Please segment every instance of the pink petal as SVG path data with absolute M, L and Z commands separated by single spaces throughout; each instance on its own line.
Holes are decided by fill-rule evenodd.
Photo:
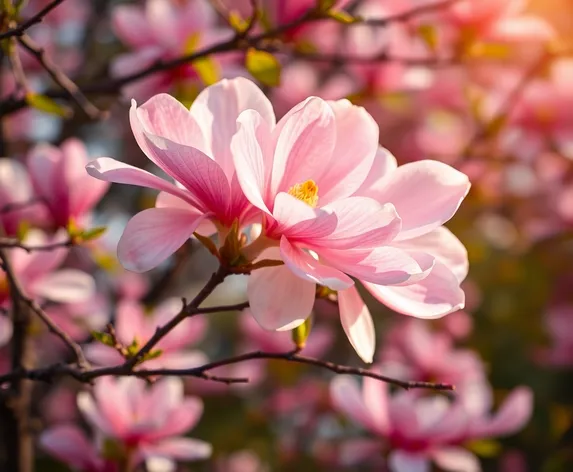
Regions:
M 338 249 L 360 248 L 362 249 L 378 247 L 389 243 L 399 234 L 401 227 L 401 221 L 393 205 L 389 204 L 382 205 L 375 200 L 364 197 L 351 197 L 339 200 L 321 209 L 336 214 L 337 222 L 336 229 L 328 235 L 323 244 L 329 248 Z
M 195 213 L 198 217 L 203 213 L 191 206 L 185 201 L 178 197 L 166 192 L 160 192 L 157 197 L 155 204 L 155 208 L 177 208 L 185 210 L 191 213 Z M 213 222 L 204 218 L 195 231 L 202 235 L 207 236 L 215 234 L 217 229 Z
M 533 394 L 530 388 L 524 387 L 518 387 L 511 392 L 492 419 L 480 422 L 471 430 L 473 437 L 478 438 L 507 435 L 512 434 L 522 429 L 529 420 L 533 410 Z
M 178 459 L 184 461 L 191 461 L 205 459 L 210 457 L 212 453 L 212 446 L 208 443 L 200 440 L 188 438 L 178 438 L 176 437 L 142 447 L 143 452 L 146 457 L 151 457 L 155 456 Z
M 241 76 L 230 80 L 224 79 L 202 91 L 193 103 L 190 110 L 191 114 L 199 124 L 202 130 L 207 147 L 211 150 L 211 154 L 224 171 L 229 179 L 234 172 L 233 157 L 230 149 L 231 139 L 237 130 L 237 119 L 244 110 L 253 110 L 261 116 L 263 122 L 271 129 L 275 126 L 275 117 L 272 105 L 263 92 L 251 81 Z
M 114 58 L 111 64 L 110 70 L 112 77 L 122 78 L 141 71 L 148 67 L 150 67 L 164 56 L 164 52 L 162 48 L 158 46 L 148 46 L 143 49 L 131 53 L 121 54 Z M 173 79 L 168 72 L 159 72 L 134 81 L 122 87 L 122 95 L 130 99 L 135 98 L 142 100 L 149 98 L 159 92 L 168 90 L 171 86 Z
M 330 288 L 333 290 L 342 290 L 351 287 L 354 283 L 351 278 L 342 272 L 332 267 L 322 264 L 306 252 L 290 243 L 284 235 L 280 242 L 280 254 L 287 267 L 296 275 L 307 281 L 316 283 Z
M 96 291 L 95 282 L 92 276 L 84 272 L 74 269 L 63 269 L 47 275 L 36 281 L 32 289 L 35 295 L 54 301 L 64 303 L 73 303 L 85 301 L 92 297 Z
M 248 286 L 247 290 L 251 313 L 261 327 L 267 330 L 290 330 L 303 323 L 310 314 L 314 305 L 316 284 L 302 279 L 293 274 L 289 268 L 284 266 L 278 266 L 254 270 L 248 280 Z M 277 249 L 263 253 L 263 258 L 280 259 Z
M 147 144 L 148 151 L 155 162 L 160 163 L 160 167 L 172 177 L 183 185 L 197 200 L 200 204 L 197 209 L 213 211 L 223 219 L 227 217 L 230 200 L 230 187 L 227 178 L 218 164 L 198 149 L 188 146 L 182 145 L 160 136 L 144 133 L 144 138 Z
M 130 5 L 119 5 L 112 10 L 112 24 L 115 32 L 122 42 L 126 43 L 131 46 L 137 48 L 153 44 L 153 37 L 149 34 L 147 21 L 141 8 Z
M 134 185 L 159 190 L 175 196 L 195 207 L 200 204 L 187 192 L 179 188 L 173 184 L 146 171 L 120 162 L 110 158 L 103 157 L 90 162 L 86 167 L 87 172 L 93 177 L 102 180 L 118 183 Z
M 275 199 L 273 211 L 273 217 L 278 224 L 276 228 L 269 228 L 268 231 L 278 235 L 283 234 L 287 235 L 289 238 L 309 242 L 316 239 L 320 240 L 330 235 L 335 229 L 337 225 L 337 218 L 334 213 L 320 209 L 315 209 L 293 196 L 284 192 L 280 192 Z
M 83 348 L 85 354 L 89 361 L 97 365 L 104 366 L 110 366 L 119 365 L 126 360 L 113 348 L 102 344 L 91 343 Z
M 371 412 L 365 404 L 357 382 L 353 378 L 346 376 L 337 376 L 330 382 L 330 394 L 333 405 L 335 408 L 346 415 L 355 422 L 365 427 L 370 428 L 372 424 Z
M 287 191 L 293 186 L 311 179 L 318 183 L 320 193 L 320 178 L 328 167 L 336 141 L 336 124 L 332 108 L 320 98 L 311 97 L 287 113 L 279 122 L 273 133 L 276 140 L 271 190 L 273 194 L 279 191 Z
M 42 448 L 59 460 L 75 468 L 82 470 L 88 470 L 98 462 L 98 458 L 95 454 L 94 449 L 83 432 L 77 427 L 73 425 L 59 425 L 43 432 L 40 437 L 39 441 Z
M 524 15 L 519 17 L 509 18 L 502 21 L 496 22 L 494 28 L 487 34 L 498 41 L 550 41 L 556 37 L 556 32 L 550 24 L 537 16 L 531 15 Z
M 434 263 L 434 259 L 430 257 L 416 257 L 400 249 L 389 246 L 385 246 L 369 250 L 342 250 L 316 249 L 321 259 L 328 262 L 328 264 L 366 283 L 385 285 L 408 285 L 423 279 L 429 275 Z
M 425 455 L 421 454 L 412 453 L 400 450 L 393 450 L 388 457 L 388 464 L 390 472 L 430 472 L 431 469 L 429 459 Z
M 380 187 L 380 184 L 385 177 L 393 172 L 397 167 L 397 162 L 395 157 L 386 149 L 378 145 L 377 151 L 370 170 L 366 178 L 359 189 L 357 190 L 356 195 L 367 196 L 365 197 L 376 198 L 376 189 Z M 371 196 L 371 190 L 373 193 Z
M 338 445 L 340 456 L 340 465 L 345 466 L 353 466 L 358 465 L 372 459 L 373 457 L 377 457 L 380 453 L 380 443 L 378 439 L 362 438 L 345 440 L 342 444 Z
M 130 111 L 130 123 L 137 142 L 146 155 L 163 170 L 169 173 L 170 166 L 160 159 L 155 158 L 154 150 L 149 149 L 145 134 L 150 134 L 161 137 L 178 144 L 196 148 L 204 152 L 208 152 L 205 147 L 203 135 L 199 125 L 186 107 L 173 97 L 165 93 L 161 93 L 152 97 L 142 105 L 138 107 L 133 99 Z
M 425 160 L 405 164 L 399 167 L 385 179 L 376 190 L 378 201 L 393 203 L 402 221 L 402 230 L 397 239 L 403 240 L 412 238 L 426 233 L 440 226 L 452 217 L 469 191 L 470 185 L 467 176 L 444 163 L 436 161 Z
M 439 227 L 426 234 L 399 242 L 393 243 L 394 246 L 407 250 L 428 253 L 447 266 L 454 274 L 460 282 L 464 280 L 467 275 L 469 266 L 467 251 L 465 247 L 451 231 L 444 227 Z
M 363 381 L 363 397 L 364 403 L 370 414 L 371 427 L 373 431 L 381 435 L 386 435 L 389 433 L 391 426 L 389 414 L 389 396 L 388 387 L 386 383 L 366 376 Z
M 157 266 L 171 255 L 184 244 L 207 215 L 198 216 L 190 212 L 174 208 L 151 208 L 143 211 L 134 216 L 128 223 L 118 244 L 118 257 L 125 268 L 134 272 L 145 272 Z
M 242 190 L 249 201 L 259 209 L 270 214 L 267 204 L 267 193 L 272 167 L 272 154 L 270 150 L 270 127 L 256 110 L 245 110 L 237 119 L 238 129 L 232 140 L 231 146 L 236 174 Z
M 375 350 L 375 345 L 376 339 L 374 326 L 372 318 L 368 308 L 363 301 L 355 286 L 349 288 L 338 292 L 338 302 L 341 322 L 345 332 L 352 346 L 363 361 L 367 363 L 372 363 Z
M 403 286 L 385 286 L 368 283 L 363 283 L 373 296 L 393 310 L 403 314 L 425 319 L 439 318 L 449 313 L 464 308 L 465 295 L 459 284 L 457 277 L 441 262 L 437 261 L 427 277 L 413 285 Z
M 117 305 L 116 313 L 115 326 L 116 334 L 120 342 L 129 345 L 136 338 L 141 343 L 147 341 L 153 333 L 149 333 L 145 325 L 146 318 L 145 311 L 145 307 L 139 303 L 132 300 L 120 300 Z
M 162 418 L 162 424 L 154 431 L 150 433 L 149 437 L 154 439 L 165 438 L 184 433 L 190 430 L 197 424 L 201 417 L 203 410 L 203 404 L 199 398 L 193 398 L 189 397 L 184 400 L 180 401 L 177 407 L 166 413 L 166 417 Z
M 327 168 L 326 173 L 320 178 L 320 201 L 322 206 L 332 201 L 350 196 L 363 184 L 371 169 L 378 147 L 379 132 L 378 125 L 367 111 L 363 108 L 355 105 L 345 99 L 336 101 L 328 102 L 334 113 L 336 125 L 336 144 L 333 151 L 331 164 Z
M 452 472 L 464 471 L 465 472 L 481 472 L 482 468 L 478 459 L 474 454 L 460 447 L 443 447 L 431 453 L 434 461 L 439 467 L 445 471 Z

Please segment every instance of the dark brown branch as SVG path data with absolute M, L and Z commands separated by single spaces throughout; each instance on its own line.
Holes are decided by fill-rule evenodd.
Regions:
M 204 314 L 217 313 L 225 311 L 241 311 L 249 307 L 249 302 L 243 302 L 238 304 L 230 305 L 218 306 L 199 308 L 194 312 L 197 314 Z
M 77 104 L 89 118 L 94 120 L 98 119 L 102 119 L 106 117 L 107 113 L 101 111 L 87 99 L 81 90 L 50 58 L 42 47 L 35 43 L 29 35 L 24 34 L 18 38 L 19 44 L 23 46 L 26 51 L 33 55 L 50 76 L 56 84 L 66 92 Z
M 117 366 L 100 368 L 86 371 L 81 371 L 69 365 L 57 365 L 42 369 L 27 371 L 13 372 L 0 377 L 0 384 L 24 377 L 31 380 L 51 381 L 58 376 L 70 376 L 81 382 L 89 382 L 99 377 L 106 376 L 133 376 L 143 378 L 162 376 L 188 376 L 232 383 L 244 382 L 248 379 L 218 377 L 208 373 L 214 369 L 251 360 L 278 360 L 315 366 L 339 374 L 368 377 L 394 385 L 404 389 L 427 388 L 425 389 L 452 391 L 456 388 L 452 384 L 415 381 L 406 381 L 389 377 L 366 369 L 338 364 L 300 355 L 297 350 L 284 353 L 278 353 L 259 351 L 255 351 L 209 363 L 202 366 L 188 369 L 169 369 L 165 368 L 132 370 L 125 364 Z
M 0 237 L 0 248 L 5 249 L 21 248 L 27 252 L 38 251 L 51 251 L 55 249 L 73 246 L 74 243 L 72 239 L 68 239 L 64 241 L 43 245 L 28 245 L 15 238 Z
M 0 33 L 0 40 L 12 37 L 18 37 L 24 35 L 27 30 L 31 27 L 43 21 L 44 17 L 65 0 L 54 0 L 36 14 L 27 20 L 26 20 L 17 26 L 2 33 Z

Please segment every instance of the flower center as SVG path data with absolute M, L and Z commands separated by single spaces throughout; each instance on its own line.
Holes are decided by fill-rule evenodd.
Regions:
M 302 201 L 312 207 L 316 207 L 318 202 L 318 187 L 316 183 L 312 180 L 308 180 L 304 182 L 292 186 L 287 193 Z

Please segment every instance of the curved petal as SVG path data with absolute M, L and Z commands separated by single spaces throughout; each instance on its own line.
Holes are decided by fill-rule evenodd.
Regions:
M 177 208 L 188 211 L 190 213 L 195 213 L 198 217 L 203 214 L 196 208 L 189 205 L 189 203 L 176 196 L 166 192 L 160 192 L 157 196 L 155 204 L 155 208 Z M 207 236 L 213 235 L 218 231 L 214 223 L 208 219 L 203 219 L 195 231 L 202 235 Z
M 388 464 L 390 472 L 431 472 L 429 458 L 422 454 L 411 453 L 401 450 L 393 450 L 388 457 Z
M 189 461 L 205 459 L 210 457 L 212 453 L 212 446 L 208 443 L 200 440 L 189 438 L 175 437 L 151 444 L 146 445 L 141 448 L 144 456 L 149 457 L 157 456 L 161 457 L 172 458 L 185 461 Z
M 287 113 L 279 122 L 273 133 L 276 143 L 272 173 L 271 192 L 274 194 L 281 190 L 287 192 L 292 186 L 314 179 L 317 184 L 328 167 L 336 141 L 336 124 L 332 108 L 322 99 L 315 97 L 310 97 Z
M 224 220 L 227 216 L 230 200 L 230 185 L 220 166 L 200 150 L 196 148 L 179 144 L 166 138 L 144 132 L 144 138 L 148 146 L 148 150 L 154 157 L 155 161 L 161 163 L 161 168 L 172 177 L 183 185 L 201 204 L 198 208 L 202 210 L 207 209 L 214 212 Z
M 303 323 L 310 314 L 314 304 L 316 287 L 315 283 L 304 280 L 294 275 L 288 267 L 282 266 L 256 269 L 249 277 L 247 290 L 251 313 L 260 326 L 267 330 L 290 330 Z M 272 258 L 271 251 L 266 251 L 263 258 Z
M 350 196 L 361 187 L 370 172 L 378 147 L 379 132 L 378 125 L 372 117 L 364 108 L 354 105 L 349 101 L 344 99 L 336 101 L 328 102 L 334 113 L 336 125 L 336 144 L 333 151 L 331 163 L 319 182 L 321 205 L 325 205 L 329 202 Z
M 64 303 L 73 303 L 85 301 L 94 295 L 96 291 L 95 282 L 92 276 L 84 272 L 74 269 L 64 269 L 51 273 L 37 280 L 33 285 L 32 290 L 35 295 L 54 301 Z
M 175 196 L 188 203 L 196 207 L 200 204 L 187 192 L 179 188 L 175 185 L 146 171 L 115 160 L 107 157 L 102 157 L 90 162 L 86 167 L 87 172 L 93 177 L 102 180 L 112 182 L 139 186 L 159 190 Z
M 386 435 L 390 432 L 391 425 L 389 413 L 389 404 L 390 400 L 387 383 L 368 377 L 363 378 L 363 397 L 364 403 L 372 418 L 370 418 L 372 430 L 382 435 Z
M 372 424 L 370 411 L 365 404 L 357 382 L 353 378 L 346 376 L 337 376 L 330 382 L 330 394 L 333 405 L 336 409 L 343 413 L 355 422 L 367 428 Z
M 401 240 L 409 239 L 426 233 L 442 225 L 452 217 L 469 191 L 470 184 L 467 176 L 444 163 L 436 161 L 425 160 L 404 164 L 388 175 L 374 192 L 378 201 L 393 203 L 402 221 L 402 230 L 396 239 Z
M 369 309 L 363 301 L 355 286 L 349 288 L 338 292 L 338 302 L 340 313 L 340 317 L 343 328 L 352 346 L 363 361 L 367 363 L 372 363 L 375 350 L 375 345 L 376 339 L 374 325 Z
M 139 48 L 145 46 L 153 44 L 153 38 L 148 32 L 148 25 L 142 9 L 133 5 L 119 5 L 112 9 L 112 23 L 114 31 L 121 41 L 133 47 Z
M 234 165 L 238 181 L 244 194 L 251 203 L 264 212 L 270 214 L 266 201 L 268 201 L 268 189 L 272 167 L 272 154 L 270 148 L 271 131 L 269 126 L 256 110 L 245 110 L 237 119 L 238 131 L 232 138 L 231 147 Z
M 448 267 L 454 274 L 460 282 L 464 280 L 467 275 L 469 267 L 468 256 L 466 248 L 452 232 L 444 227 L 439 227 L 426 234 L 413 238 L 393 243 L 393 246 L 401 248 L 410 251 L 424 252 L 429 254 Z
M 82 430 L 75 426 L 71 425 L 58 425 L 42 433 L 39 439 L 41 447 L 51 455 L 65 463 L 75 468 L 83 470 L 88 470 L 98 461 L 94 449 L 84 434 Z
M 440 468 L 447 472 L 456 472 L 460 471 L 469 472 L 481 472 L 482 468 L 478 459 L 474 454 L 460 447 L 442 447 L 432 453 L 433 460 Z
M 397 161 L 390 151 L 380 146 L 378 146 L 376 154 L 371 167 L 366 178 L 360 188 L 356 191 L 355 195 L 365 196 L 376 199 L 376 191 L 380 186 L 383 179 L 398 168 Z
M 145 272 L 157 266 L 171 255 L 187 241 L 198 226 L 208 215 L 199 215 L 183 210 L 175 208 L 152 208 L 143 211 L 134 216 L 128 223 L 118 244 L 118 258 L 125 268 L 134 272 Z
M 342 272 L 330 266 L 322 264 L 306 252 L 291 244 L 287 238 L 283 236 L 280 242 L 280 254 L 287 267 L 296 275 L 307 281 L 316 283 L 330 288 L 333 290 L 343 290 L 352 286 L 354 283 L 351 278 Z
M 233 158 L 230 147 L 232 138 L 237 130 L 237 119 L 244 110 L 255 110 L 271 130 L 275 124 L 275 117 L 272 105 L 268 99 L 258 86 L 248 79 L 241 77 L 231 79 L 224 79 L 208 87 L 201 92 L 193 103 L 190 110 L 191 114 L 199 124 L 202 130 L 206 145 L 210 148 L 211 154 L 229 178 L 234 174 Z
M 465 295 L 459 284 L 457 277 L 441 262 L 436 261 L 428 276 L 415 284 L 404 286 L 385 286 L 368 283 L 364 283 L 365 286 L 375 298 L 393 310 L 403 314 L 425 319 L 439 318 L 449 313 L 463 308 L 465 303 Z

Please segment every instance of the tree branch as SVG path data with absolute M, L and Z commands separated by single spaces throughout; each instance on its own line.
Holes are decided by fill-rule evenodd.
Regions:
M 27 30 L 31 27 L 43 21 L 44 17 L 65 0 L 54 0 L 36 14 L 27 20 L 23 22 L 17 26 L 2 33 L 0 33 L 0 40 L 12 37 L 18 37 L 24 35 Z

